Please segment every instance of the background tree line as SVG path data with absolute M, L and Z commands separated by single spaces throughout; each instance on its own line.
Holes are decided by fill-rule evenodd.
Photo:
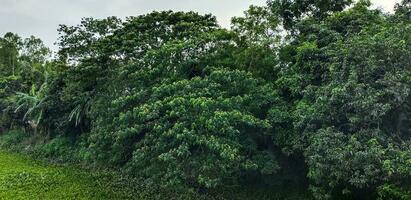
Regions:
M 187 12 L 155 12 L 122 20 L 115 17 L 100 19 L 84 18 L 78 26 L 60 26 L 59 51 L 55 57 L 39 38 L 31 37 L 24 40 L 15 34 L 9 33 L 0 38 L 0 131 L 25 128 L 30 140 L 24 140 L 24 147 L 40 145 L 48 147 L 37 150 L 44 156 L 67 161 L 79 161 L 122 169 L 133 175 L 144 177 L 148 181 L 174 187 L 189 187 L 201 190 L 211 190 L 221 185 L 250 184 L 270 185 L 296 183 L 309 190 L 315 199 L 410 199 L 411 157 L 411 93 L 411 3 L 407 0 L 397 5 L 393 14 L 370 8 L 370 1 L 362 0 L 355 3 L 351 0 L 269 0 L 264 7 L 251 6 L 244 17 L 234 17 L 230 31 L 220 27 L 214 16 Z

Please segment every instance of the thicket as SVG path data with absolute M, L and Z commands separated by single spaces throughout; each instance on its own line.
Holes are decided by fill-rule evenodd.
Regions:
M 52 59 L 50 50 L 36 37 L 24 39 L 9 32 L 0 39 L 0 108 L 2 112 L 0 127 L 2 131 L 24 128 L 34 141 L 41 141 L 47 146 L 42 152 L 47 156 L 77 160 L 121 169 L 152 182 L 174 187 L 189 187 L 206 191 L 222 185 L 257 182 L 269 185 L 296 182 L 307 185 L 315 199 L 410 199 L 411 157 L 411 2 L 406 0 L 396 5 L 394 14 L 370 8 L 370 1 L 334 0 L 269 0 L 264 7 L 251 6 L 245 13 L 245 17 L 233 17 L 231 30 L 220 28 L 215 17 L 191 12 L 155 12 L 122 20 L 115 17 L 104 19 L 84 18 L 78 26 L 60 26 L 59 51 Z

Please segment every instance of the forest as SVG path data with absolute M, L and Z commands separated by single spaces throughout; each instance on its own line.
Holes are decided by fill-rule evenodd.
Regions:
M 59 25 L 58 52 L 54 53 L 36 36 L 23 38 L 14 33 L 5 33 L 0 40 L 0 149 L 28 154 L 37 159 L 46 159 L 61 163 L 76 163 L 89 167 L 115 170 L 143 181 L 149 187 L 182 190 L 216 199 L 224 188 L 239 187 L 252 193 L 252 188 L 264 188 L 265 195 L 278 192 L 279 187 L 290 193 L 295 189 L 304 193 L 305 198 L 321 200 L 334 199 L 411 200 L 411 0 L 402 0 L 391 13 L 372 8 L 370 0 L 268 0 L 265 6 L 251 6 L 242 17 L 233 17 L 230 29 L 221 27 L 214 16 L 190 12 L 156 11 L 143 15 L 125 18 L 109 17 L 104 19 L 84 18 L 75 26 Z M 241 199 L 232 192 L 225 199 Z M 184 199 L 175 193 L 174 199 Z M 275 199 L 267 195 L 261 199 Z

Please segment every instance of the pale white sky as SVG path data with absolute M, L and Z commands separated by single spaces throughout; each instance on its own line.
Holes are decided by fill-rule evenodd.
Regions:
M 216 16 L 220 24 L 224 27 L 229 27 L 231 17 L 241 15 L 251 4 L 258 5 L 264 5 L 267 0 L 0 0 L 0 34 L 1 36 L 8 32 L 14 32 L 24 37 L 34 35 L 44 40 L 47 46 L 52 47 L 57 38 L 57 28 L 59 24 L 77 25 L 82 17 L 104 18 L 108 16 L 114 16 L 123 17 L 143 14 L 155 10 L 196 11 L 203 14 L 207 13 L 211 13 Z M 380 7 L 388 11 L 392 10 L 395 3 L 401 0 L 372 0 L 376 7 Z
M 397 3 L 402 2 L 399 0 L 372 0 L 372 1 L 374 5 L 374 7 L 382 8 L 383 9 L 388 11 L 392 11 L 394 9 L 394 5 Z

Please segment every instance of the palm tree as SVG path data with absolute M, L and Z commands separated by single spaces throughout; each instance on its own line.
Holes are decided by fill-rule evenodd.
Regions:
M 33 128 L 36 133 L 37 129 L 37 128 L 41 121 L 44 113 L 45 106 L 44 104 L 47 99 L 47 94 L 46 92 L 48 88 L 47 81 L 47 75 L 46 78 L 45 82 L 41 85 L 39 89 L 37 89 L 35 85 L 32 85 L 31 90 L 27 93 L 17 92 L 16 95 L 17 99 L 15 112 L 17 112 L 23 109 L 26 109 L 23 119 L 23 121 L 24 121 L 28 122 L 32 129 Z

